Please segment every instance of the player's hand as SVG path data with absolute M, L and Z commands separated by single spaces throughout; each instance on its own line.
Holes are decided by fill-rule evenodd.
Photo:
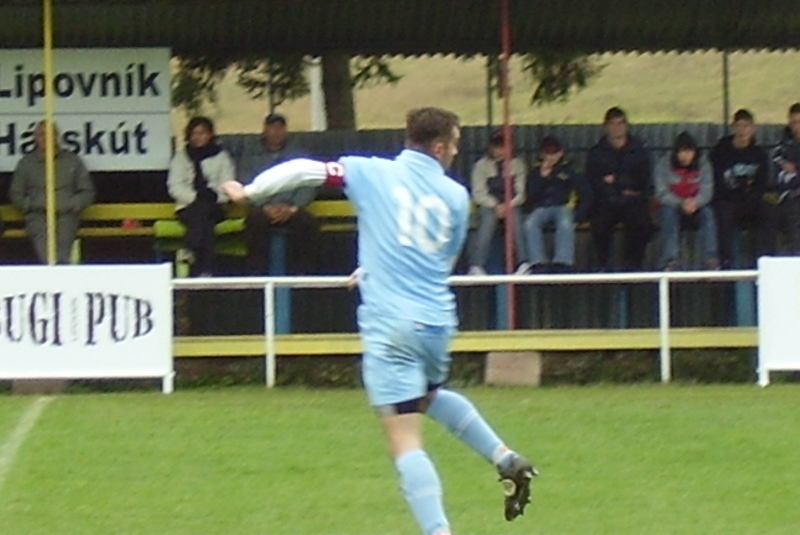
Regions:
M 240 183 L 236 181 L 227 181 L 220 186 L 221 192 L 227 196 L 232 202 L 241 203 L 246 201 L 247 197 L 244 190 L 244 186 Z

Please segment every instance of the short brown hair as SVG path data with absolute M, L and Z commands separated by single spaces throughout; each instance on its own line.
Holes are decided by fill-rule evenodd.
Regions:
M 440 108 L 430 107 L 411 109 L 406 115 L 406 133 L 407 143 L 415 145 L 428 149 L 438 140 L 450 141 L 453 137 L 453 129 L 459 127 L 459 117 L 454 113 Z
M 605 112 L 604 117 L 604 123 L 607 123 L 612 120 L 618 119 L 622 119 L 627 121 L 627 116 L 624 110 L 617 106 L 615 106 L 610 108 Z

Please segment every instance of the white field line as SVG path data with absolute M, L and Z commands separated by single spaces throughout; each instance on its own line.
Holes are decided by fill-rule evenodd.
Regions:
M 52 397 L 40 397 L 31 404 L 22 415 L 13 431 L 0 447 L 0 491 L 1 491 L 7 475 L 22 444 L 34 426 L 36 422 L 46 406 L 52 401 Z

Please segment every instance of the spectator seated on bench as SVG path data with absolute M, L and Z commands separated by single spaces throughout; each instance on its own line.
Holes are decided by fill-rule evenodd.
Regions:
M 676 137 L 672 151 L 658 162 L 655 171 L 656 196 L 661 205 L 661 219 L 662 247 L 661 266 L 666 270 L 676 270 L 681 268 L 679 244 L 679 234 L 682 223 L 696 226 L 699 230 L 703 266 L 707 269 L 720 269 L 717 251 L 717 233 L 714 214 L 710 205 L 713 189 L 713 173 L 710 163 L 700 152 L 694 138 L 685 131 Z
M 223 208 L 228 199 L 220 190 L 220 185 L 235 178 L 234 164 L 229 154 L 215 142 L 214 125 L 210 119 L 203 117 L 194 117 L 188 123 L 185 129 L 186 147 L 175 154 L 170 165 L 167 181 L 169 193 L 175 201 L 175 213 L 186 228 L 184 239 L 184 248 L 176 252 L 176 262 L 188 264 L 189 272 L 192 276 L 212 276 L 216 239 L 215 226 L 224 220 L 225 214 Z
M 523 231 L 527 245 L 528 262 L 522 264 L 518 273 L 568 272 L 575 270 L 575 222 L 586 222 L 591 204 L 592 192 L 585 178 L 574 170 L 570 162 L 564 159 L 564 152 L 558 139 L 553 136 L 545 136 L 540 144 L 539 158 L 528 175 L 526 187 L 524 211 L 528 213 L 524 220 Z M 544 231 L 551 226 L 555 229 L 555 250 L 551 262 L 546 250 Z M 571 198 L 577 193 L 577 207 L 573 213 Z
M 522 217 L 521 206 L 525 199 L 526 164 L 522 158 L 516 157 L 511 161 L 511 172 L 513 176 L 513 197 L 510 202 L 510 209 L 505 202 L 503 169 L 504 159 L 504 130 L 497 130 L 492 134 L 487 149 L 487 154 L 476 162 L 471 172 L 472 199 L 477 208 L 477 229 L 469 248 L 470 258 L 470 267 L 468 273 L 472 275 L 485 275 L 493 238 L 497 227 L 503 224 L 506 217 L 513 217 L 514 238 L 518 264 L 523 265 L 527 260 L 526 248 L 521 227 Z
M 58 143 L 58 130 L 53 126 L 52 131 L 54 142 L 56 232 L 56 261 L 60 264 L 70 263 L 71 253 L 79 225 L 79 213 L 94 200 L 95 190 L 87 169 L 81 158 L 72 152 L 61 148 Z M 26 232 L 41 263 L 48 264 L 47 239 L 45 149 L 47 123 L 43 122 L 38 123 L 34 131 L 35 150 L 25 155 L 19 160 L 13 175 L 9 192 L 10 200 L 24 216 Z
M 297 190 L 277 194 L 249 207 L 244 226 L 244 236 L 246 244 L 246 272 L 252 275 L 312 274 L 316 272 L 318 264 L 319 223 L 307 209 L 317 194 L 317 188 L 302 188 Z M 247 185 L 260 173 L 284 161 L 294 158 L 307 156 L 306 151 L 296 143 L 294 138 L 289 136 L 286 118 L 279 113 L 271 113 L 264 118 L 259 144 L 241 147 L 241 152 L 234 153 L 237 169 L 237 181 Z M 288 263 L 286 261 L 284 249 L 288 249 Z

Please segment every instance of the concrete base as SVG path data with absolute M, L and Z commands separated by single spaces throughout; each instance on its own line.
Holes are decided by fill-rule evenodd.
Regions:
M 490 352 L 487 356 L 485 379 L 486 384 L 512 386 L 539 386 L 541 379 L 541 353 L 534 351 L 527 352 Z
M 20 379 L 12 381 L 12 394 L 53 394 L 64 393 L 70 381 L 63 379 Z

